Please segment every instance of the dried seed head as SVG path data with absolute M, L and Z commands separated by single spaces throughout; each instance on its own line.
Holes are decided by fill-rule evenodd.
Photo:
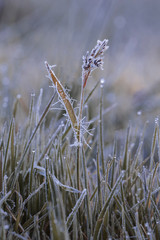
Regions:
M 97 45 L 92 49 L 90 53 L 87 51 L 86 55 L 84 56 L 83 57 L 82 74 L 83 88 L 86 86 L 86 83 L 89 76 L 91 72 L 95 69 L 101 67 L 99 68 L 103 69 L 103 57 L 104 53 L 109 47 L 108 45 L 107 47 L 108 40 L 104 39 L 103 41 L 98 40 L 97 43 Z

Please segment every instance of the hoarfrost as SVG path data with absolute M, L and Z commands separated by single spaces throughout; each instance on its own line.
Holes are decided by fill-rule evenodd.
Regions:
M 104 87 L 105 79 L 103 78 L 101 78 L 100 83 L 100 87 L 103 88 Z
M 137 115 L 140 116 L 142 115 L 142 112 L 141 111 L 137 111 Z

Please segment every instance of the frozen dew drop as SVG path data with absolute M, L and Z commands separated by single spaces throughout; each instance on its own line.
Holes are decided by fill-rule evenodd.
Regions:
M 137 111 L 137 115 L 140 116 L 142 115 L 142 112 L 141 111 Z
M 156 119 L 155 117 L 155 124 L 158 124 L 159 120 L 158 116 Z
M 145 225 L 145 227 L 148 227 L 148 222 L 146 222 Z
M 17 94 L 17 99 L 21 99 L 21 95 L 19 94 Z
M 100 82 L 102 83 L 100 84 L 104 84 L 105 81 L 104 78 L 101 78 Z
M 60 125 L 62 126 L 60 127 L 64 127 L 64 122 L 62 120 Z
M 103 88 L 105 81 L 105 79 L 103 78 L 101 78 L 100 83 L 100 87 Z

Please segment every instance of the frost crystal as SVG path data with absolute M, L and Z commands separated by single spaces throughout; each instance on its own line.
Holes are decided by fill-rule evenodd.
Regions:
M 137 113 L 138 116 L 141 116 L 142 114 L 141 110 L 140 112 L 139 110 Z
M 83 57 L 82 74 L 83 88 L 87 85 L 86 84 L 88 77 L 93 70 L 100 67 L 102 70 L 103 68 L 103 57 L 104 53 L 109 47 L 108 45 L 107 47 L 108 40 L 104 39 L 103 41 L 98 40 L 97 43 L 97 45 L 92 49 L 90 53 L 87 51 L 86 55 L 84 56 Z
M 103 77 L 100 81 L 102 85 L 103 84 L 104 84 L 105 81 Z

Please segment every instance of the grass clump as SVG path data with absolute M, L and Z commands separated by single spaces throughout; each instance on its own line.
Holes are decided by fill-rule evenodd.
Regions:
M 107 47 L 107 40 L 98 41 L 95 48 L 83 58 L 81 95 L 78 113 L 74 107 L 71 99 L 47 62 L 45 63 L 51 80 L 56 90 L 41 114 L 41 104 L 43 96 L 43 90 L 41 90 L 37 102 L 32 95 L 28 117 L 22 127 L 17 126 L 17 102 L 15 105 L 9 126 L 4 125 L 1 133 L 0 152 L 0 189 L 1 193 L 0 204 L 0 233 L 1 239 L 54 239 L 58 240 L 67 239 L 94 239 L 160 239 L 160 214 L 159 207 L 160 201 L 159 164 L 155 156 L 157 151 L 159 157 L 159 124 L 156 118 L 150 154 L 147 158 L 143 158 L 145 127 L 142 133 L 135 132 L 135 128 L 129 126 L 122 144 L 123 148 L 118 146 L 117 136 L 112 144 L 111 151 L 106 153 L 103 132 L 103 89 L 104 79 L 100 80 L 101 92 L 99 108 L 99 116 L 91 122 L 95 128 L 92 132 L 87 128 L 89 119 L 83 119 L 83 106 L 89 101 L 91 96 L 98 86 L 97 84 L 85 99 L 85 88 L 88 78 L 93 70 L 103 65 L 103 55 Z M 67 120 L 57 114 L 48 121 L 48 113 L 55 101 L 58 92 L 58 99 L 66 111 Z

